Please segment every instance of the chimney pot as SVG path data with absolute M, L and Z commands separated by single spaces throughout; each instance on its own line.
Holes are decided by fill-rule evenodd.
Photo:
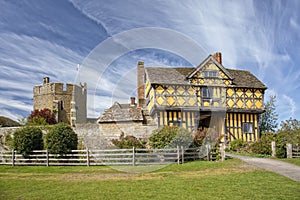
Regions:
M 131 102 L 130 105 L 131 106 L 135 106 L 136 105 L 135 102 L 135 97 L 130 97 Z
M 44 77 L 43 80 L 44 85 L 45 84 L 49 83 L 50 78 L 48 77 Z

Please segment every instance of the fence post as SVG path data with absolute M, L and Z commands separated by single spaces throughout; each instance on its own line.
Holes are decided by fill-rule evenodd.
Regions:
M 185 147 L 181 146 L 181 150 L 182 158 L 182 164 L 184 164 L 184 148 Z
M 207 144 L 206 146 L 207 156 L 207 161 L 210 161 L 210 145 Z
M 132 150 L 132 165 L 135 166 L 135 147 L 133 147 Z
M 86 151 L 87 161 L 87 166 L 90 166 L 90 162 L 89 149 L 87 147 Z
M 12 166 L 15 166 L 15 152 L 13 148 L 12 153 Z
M 47 149 L 46 152 L 46 166 L 49 166 L 49 153 Z
M 178 145 L 177 147 L 177 163 L 179 166 L 180 162 L 180 149 Z
M 287 144 L 287 158 L 292 158 L 292 144 Z
M 272 153 L 272 157 L 276 157 L 276 145 L 275 141 L 272 141 L 271 143 Z
M 225 152 L 225 143 L 223 143 L 219 146 L 221 146 L 220 149 L 221 153 L 221 157 L 222 161 L 225 161 L 225 155 L 226 157 Z

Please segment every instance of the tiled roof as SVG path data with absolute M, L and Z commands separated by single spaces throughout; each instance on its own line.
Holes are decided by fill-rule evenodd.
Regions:
M 185 78 L 196 68 L 158 68 L 152 67 L 154 68 L 145 68 L 149 81 L 153 84 L 177 84 L 184 85 L 188 84 L 188 82 Z M 257 78 L 250 72 L 245 70 L 226 69 L 231 75 L 233 78 L 233 82 L 234 86 L 238 87 L 253 88 L 257 88 L 266 89 L 267 87 Z
M 245 70 L 239 70 L 227 69 L 228 72 L 234 77 L 233 82 L 234 86 L 241 87 L 250 88 L 254 88 L 267 89 L 267 87 L 256 77 L 250 72 Z
M 115 102 L 110 108 L 104 111 L 104 112 L 97 121 L 99 123 L 117 122 L 134 121 L 143 121 L 143 117 L 141 108 L 137 108 L 136 106 L 132 106 L 129 104 L 120 104 L 117 102 Z

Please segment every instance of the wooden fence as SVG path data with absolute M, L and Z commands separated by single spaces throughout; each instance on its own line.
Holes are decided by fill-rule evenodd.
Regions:
M 25 158 L 20 154 L 15 151 L 4 151 L 0 152 L 0 164 L 11 165 L 13 166 L 18 165 L 36 165 L 53 166 L 58 165 L 62 166 L 71 165 L 84 165 L 88 166 L 93 165 L 144 165 L 167 164 L 176 163 L 178 164 L 193 160 L 204 159 L 211 160 L 211 149 L 209 145 L 198 148 L 190 148 L 186 149 L 182 147 L 163 149 L 138 149 L 134 148 L 130 149 L 121 149 L 99 150 L 72 150 L 70 153 L 63 155 L 50 154 L 47 150 L 37 150 L 33 152 Z

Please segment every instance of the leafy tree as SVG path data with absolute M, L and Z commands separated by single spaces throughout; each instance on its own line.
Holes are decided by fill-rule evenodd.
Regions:
M 278 125 L 277 121 L 278 119 L 278 114 L 276 113 L 276 109 L 275 105 L 276 101 L 276 96 L 270 96 L 270 98 L 268 102 L 266 102 L 265 107 L 265 113 L 261 114 L 259 121 L 259 125 L 260 133 L 267 132 L 275 132 L 276 129 Z
M 50 153 L 63 155 L 71 151 L 72 150 L 77 149 L 78 141 L 77 135 L 70 126 L 64 123 L 59 123 L 50 128 L 49 132 L 46 134 L 45 139 L 45 143 L 46 149 L 48 149 Z
M 28 118 L 28 124 L 39 125 L 45 125 L 43 120 L 39 118 L 41 118 L 45 119 L 46 124 L 52 125 L 57 123 L 55 117 L 54 113 L 52 113 L 50 109 L 46 108 L 39 110 L 35 110 L 31 112 L 30 116 Z M 42 124 L 37 124 L 40 123 Z
M 295 131 L 299 129 L 300 129 L 300 121 L 291 118 L 287 120 L 281 122 L 280 127 L 281 125 L 280 131 Z
M 138 148 L 145 148 L 146 146 L 146 141 L 142 139 L 139 139 L 131 135 L 124 136 L 124 135 L 123 131 L 120 135 L 119 139 L 112 139 L 112 143 L 116 146 L 121 149 L 128 149 L 133 147 Z
M 20 129 L 19 129 L 14 132 L 13 143 L 13 148 L 18 151 L 17 152 L 22 154 L 25 157 L 27 157 L 29 153 L 33 150 L 42 150 L 43 148 L 43 135 L 41 129 L 36 127 L 25 127 Z

